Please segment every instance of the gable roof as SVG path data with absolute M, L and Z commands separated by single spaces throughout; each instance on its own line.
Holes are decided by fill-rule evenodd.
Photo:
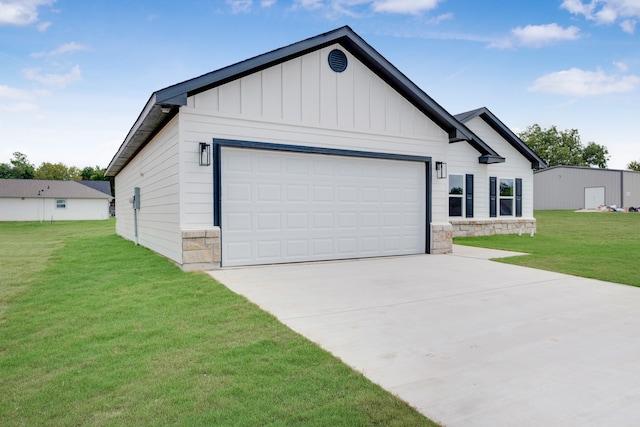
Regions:
M 547 168 L 547 164 L 529 147 L 493 114 L 490 110 L 484 107 L 478 109 L 455 115 L 456 119 L 463 123 L 466 123 L 475 118 L 480 117 L 484 121 L 503 138 L 508 142 L 530 162 L 533 169 Z
M 106 176 L 115 176 L 160 129 L 177 113 L 180 106 L 186 105 L 188 97 L 213 88 L 325 47 L 338 43 L 369 68 L 439 126 L 448 133 L 450 142 L 467 141 L 482 154 L 478 160 L 482 163 L 492 163 L 504 161 L 497 153 L 437 103 L 359 36 L 348 25 L 335 30 L 304 40 L 177 84 L 164 88 L 153 93 L 107 168 Z
M 112 199 L 110 192 L 106 193 L 82 184 L 78 181 L 43 180 L 27 179 L 0 179 L 0 197 L 11 198 L 35 198 L 39 197 L 50 198 L 81 199 Z
M 107 181 L 97 180 L 81 180 L 76 182 L 104 193 L 111 196 L 111 182 Z

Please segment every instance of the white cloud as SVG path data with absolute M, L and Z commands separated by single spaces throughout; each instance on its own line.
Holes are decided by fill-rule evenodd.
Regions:
M 374 0 L 372 7 L 375 12 L 397 13 L 402 14 L 419 14 L 426 11 L 431 10 L 436 8 L 441 0 Z
M 261 6 L 264 7 L 270 7 L 277 2 L 275 1 L 277 0 L 261 0 Z
M 621 22 L 620 25 L 623 31 L 629 34 L 634 34 L 635 28 L 637 21 L 634 19 L 628 19 Z
M 636 22 L 636 18 L 640 18 L 640 1 L 636 0 L 591 0 L 584 2 L 581 0 L 564 0 L 560 7 L 576 15 L 583 15 L 586 19 L 594 21 L 598 24 L 604 25 L 618 23 L 623 30 L 628 33 L 633 34 Z
M 47 58 L 64 54 L 79 51 L 84 51 L 89 48 L 85 45 L 79 44 L 75 42 L 71 42 L 62 45 L 48 52 L 40 52 L 32 53 L 30 56 L 34 58 L 47 57 Z
M 41 22 L 43 23 L 39 23 L 37 26 L 38 31 L 43 32 L 44 32 L 50 27 L 52 23 L 50 22 Z
M 39 109 L 38 105 L 34 103 L 28 102 L 20 102 L 12 104 L 0 104 L 0 110 L 5 112 L 18 113 L 38 111 Z
M 14 88 L 4 85 L 0 85 L 0 98 L 15 100 L 24 100 L 29 99 L 33 96 L 28 92 L 20 89 Z
M 629 68 L 625 63 L 621 62 L 616 62 L 614 61 L 613 63 L 619 70 L 623 72 L 627 72 Z
M 528 25 L 524 27 L 517 27 L 511 30 L 511 36 L 490 43 L 490 47 L 499 48 L 506 48 L 516 46 L 521 46 L 540 47 L 562 41 L 571 41 L 579 39 L 581 36 L 579 28 L 574 26 L 564 28 L 555 23 L 542 25 Z
M 524 27 L 518 27 L 512 30 L 512 33 L 520 45 L 532 46 L 537 47 L 553 43 L 557 41 L 566 41 L 577 40 L 580 36 L 580 31 L 578 27 L 572 26 L 564 28 L 555 23 L 542 25 L 528 25 Z
M 79 66 L 75 65 L 67 74 L 42 74 L 39 68 L 31 68 L 23 69 L 23 74 L 25 78 L 45 84 L 47 86 L 62 88 L 74 82 L 82 79 L 82 74 Z
M 431 24 L 436 25 L 444 21 L 451 20 L 455 17 L 453 13 L 445 13 L 440 15 L 439 15 L 429 20 L 428 23 Z
M 30 25 L 38 20 L 38 7 L 54 4 L 56 0 L 0 0 L 0 25 Z
M 547 74 L 538 78 L 529 89 L 530 91 L 566 95 L 580 97 L 623 93 L 627 93 L 636 89 L 640 84 L 640 77 L 633 75 L 622 75 L 608 74 L 601 70 L 593 71 L 582 70 L 577 68 L 570 68 L 572 69 Z
M 252 4 L 252 0 L 226 0 L 226 2 L 231 8 L 233 13 L 247 13 L 251 11 Z
M 298 9 L 317 10 L 326 9 L 327 13 L 331 15 L 339 15 L 356 16 L 359 12 L 355 9 L 359 7 L 362 13 L 362 6 L 368 6 L 375 13 L 384 13 L 407 14 L 416 15 L 436 8 L 442 0 L 294 0 L 293 8 Z M 442 19 L 451 19 L 445 14 Z

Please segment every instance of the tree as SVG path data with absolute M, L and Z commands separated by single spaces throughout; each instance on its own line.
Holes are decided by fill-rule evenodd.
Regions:
M 0 164 L 0 178 L 9 179 L 33 179 L 35 170 L 34 165 L 28 162 L 26 155 L 19 152 L 13 152 L 14 159 L 10 160 L 11 165 L 4 163 Z
M 81 175 L 82 180 L 88 180 L 99 181 L 106 180 L 105 175 L 106 169 L 103 169 L 98 166 L 92 167 L 88 166 L 88 167 L 83 168 L 80 175 Z
M 638 161 L 632 161 L 627 165 L 627 169 L 634 171 L 640 171 L 640 162 Z
M 519 137 L 550 166 L 564 165 L 571 166 L 595 166 L 601 168 L 606 168 L 609 158 L 609 154 L 608 150 L 605 146 L 590 142 L 585 146 L 583 146 L 578 130 L 575 129 L 560 131 L 554 125 L 547 129 L 542 129 L 538 124 L 534 124 L 519 134 Z
M 34 177 L 37 179 L 60 180 L 79 180 L 81 171 L 75 167 L 68 167 L 62 163 L 55 163 L 43 162 L 35 172 Z

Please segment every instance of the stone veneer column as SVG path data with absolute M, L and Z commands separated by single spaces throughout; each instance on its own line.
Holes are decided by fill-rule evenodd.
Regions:
M 452 252 L 453 238 L 453 228 L 451 224 L 448 223 L 444 224 L 431 224 L 431 254 L 446 254 Z
M 182 230 L 182 256 L 183 262 L 181 268 L 186 271 L 203 270 L 219 268 L 221 261 L 221 252 L 220 231 L 219 227 L 214 227 L 210 229 L 198 230 Z

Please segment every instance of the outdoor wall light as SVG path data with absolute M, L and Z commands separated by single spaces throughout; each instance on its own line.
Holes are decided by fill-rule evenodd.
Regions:
M 436 175 L 438 179 L 442 179 L 447 178 L 447 164 L 443 162 L 436 162 L 435 169 L 436 167 Z
M 199 165 L 202 166 L 209 166 L 211 163 L 211 145 L 200 141 L 199 146 Z

